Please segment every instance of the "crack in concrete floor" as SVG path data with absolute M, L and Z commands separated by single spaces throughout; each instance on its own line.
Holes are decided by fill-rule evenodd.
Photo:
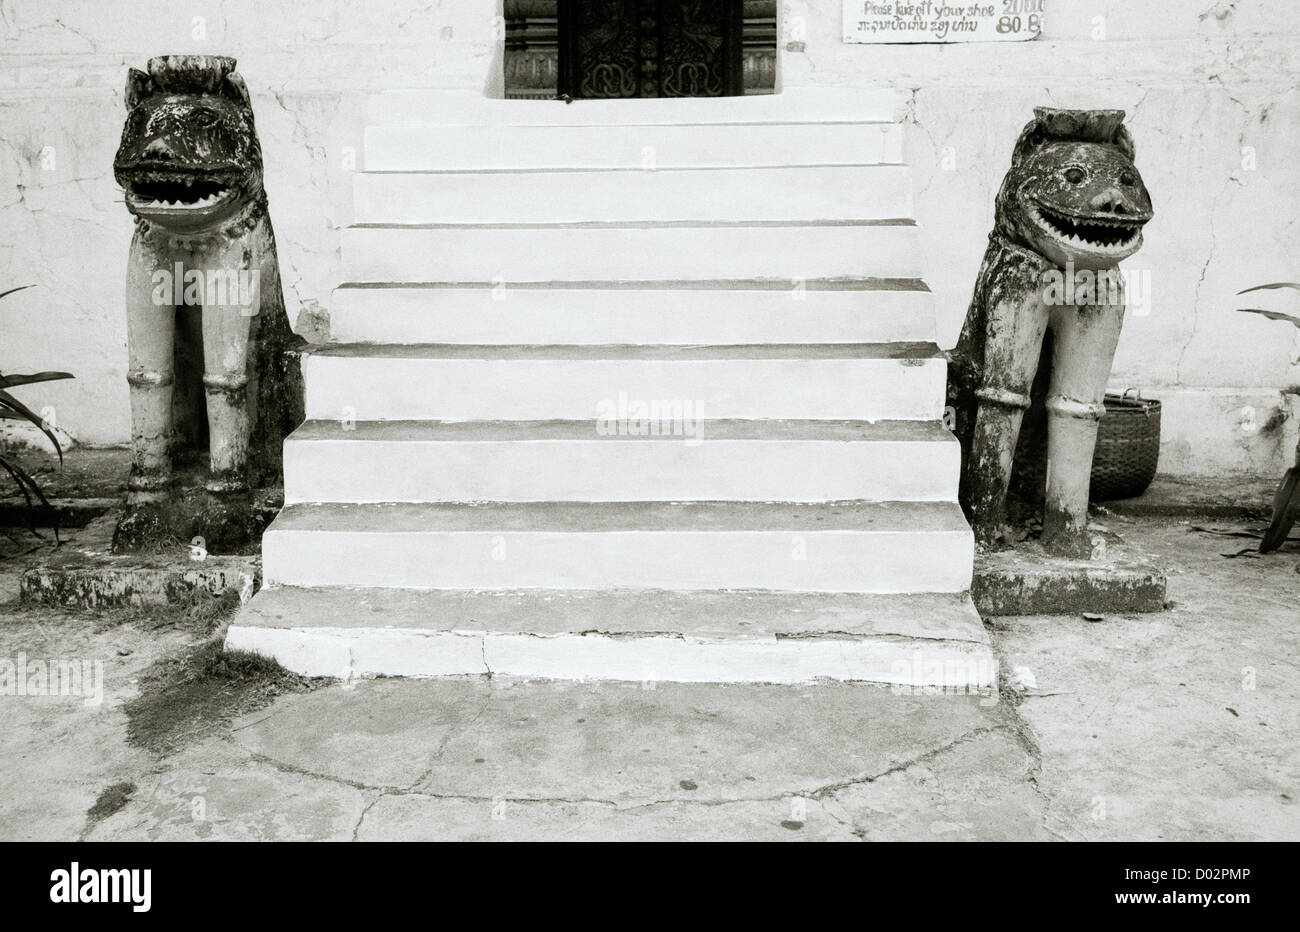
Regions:
M 507 803 L 524 838 L 667 831 L 684 823 L 701 837 L 755 837 L 774 826 L 779 838 L 805 835 L 816 826 L 780 813 L 795 801 L 834 838 L 1047 836 L 1061 840 L 1143 837 L 1300 838 L 1295 805 L 1296 761 L 1284 737 L 1297 731 L 1297 624 L 1292 600 L 1294 553 L 1269 561 L 1224 561 L 1215 538 L 1194 536 L 1176 520 L 1143 519 L 1124 529 L 1179 569 L 1170 577 L 1174 608 L 1158 615 L 1115 618 L 1096 625 L 1070 618 L 996 619 L 990 633 L 1001 668 L 1029 664 L 1045 689 L 1024 695 L 1004 688 L 990 709 L 942 696 L 927 704 L 882 688 L 839 685 L 660 688 L 647 694 L 632 685 L 522 683 L 487 674 L 458 685 L 428 681 L 360 681 L 285 698 L 166 758 L 125 747 L 120 712 L 88 719 L 55 704 L 0 705 L 0 749 L 17 766 L 0 779 L 0 837 L 382 837 L 423 820 L 431 833 L 447 822 L 449 837 L 480 837 L 486 808 Z M 152 634 L 27 618 L 20 611 L 0 627 L 0 657 L 23 650 L 94 656 L 131 639 L 134 653 L 119 677 L 147 665 Z M 140 787 L 122 810 L 92 825 L 84 810 L 104 786 L 127 779 Z M 39 742 L 41 735 L 60 734 L 71 754 L 96 763 L 68 777 L 68 757 Z M 185 806 L 206 796 L 214 809 L 206 826 L 190 825 Z M 1246 693 L 1231 683 L 1243 666 L 1260 671 L 1261 687 Z M 1106 815 L 1089 813 L 1099 799 Z

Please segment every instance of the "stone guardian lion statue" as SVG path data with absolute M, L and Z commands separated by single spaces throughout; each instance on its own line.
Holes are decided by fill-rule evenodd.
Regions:
M 286 317 L 263 178 L 262 158 L 248 91 L 232 57 L 173 54 L 149 60 L 147 73 L 131 68 L 126 85 L 127 117 L 113 169 L 135 223 L 126 280 L 128 358 L 133 452 L 126 511 L 117 527 L 113 549 L 125 552 L 174 538 L 202 537 L 208 549 L 237 549 L 256 539 L 262 525 L 249 491 L 281 480 L 282 440 L 303 418 L 301 379 L 294 349 L 299 343 Z M 205 452 L 208 464 L 201 490 L 177 488 L 183 466 L 199 466 Z
M 982 546 L 1004 541 L 1005 505 L 1021 423 L 1035 383 L 1046 386 L 1047 462 L 1042 543 L 1049 553 L 1081 558 L 1090 554 L 1087 514 L 1091 469 L 1099 419 L 1104 413 L 1104 393 L 1126 310 L 1117 263 L 1141 248 L 1144 226 L 1153 216 L 1151 200 L 1134 162 L 1134 146 L 1120 110 L 1069 110 L 1038 108 L 1014 147 L 1011 165 L 995 201 L 995 222 L 958 344 L 949 355 L 948 397 L 963 455 L 961 499 Z

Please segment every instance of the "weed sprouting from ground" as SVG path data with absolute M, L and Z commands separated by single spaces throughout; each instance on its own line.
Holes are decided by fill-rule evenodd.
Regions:
M 92 825 L 112 815 L 124 807 L 136 791 L 136 784 L 129 782 L 119 782 L 106 787 L 100 794 L 96 801 L 87 812 L 88 821 Z
M 239 594 L 232 589 L 215 595 L 202 591 L 194 591 L 185 601 L 175 601 L 170 604 L 170 618 L 166 615 L 160 617 L 160 625 L 173 624 L 202 635 L 209 635 L 220 629 L 235 616 L 241 605 Z
M 131 744 L 162 754 L 173 753 L 191 742 L 216 734 L 234 718 L 264 706 L 280 695 L 310 691 L 331 681 L 308 678 L 285 670 L 278 662 L 252 652 L 223 650 L 224 634 L 218 634 L 194 648 L 162 658 L 141 676 L 141 694 L 123 706 L 128 718 L 127 738 Z
M 235 616 L 241 604 L 238 592 L 230 590 L 215 594 L 202 590 L 195 590 L 176 597 L 165 605 L 103 607 L 95 610 L 95 630 L 98 634 L 127 624 L 148 631 L 174 629 L 205 637 L 218 631 Z M 67 608 L 67 612 L 80 615 L 86 610 L 78 608 Z

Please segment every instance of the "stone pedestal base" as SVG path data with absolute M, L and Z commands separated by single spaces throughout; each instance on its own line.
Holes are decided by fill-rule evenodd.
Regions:
M 253 555 L 220 556 L 205 554 L 201 560 L 186 542 L 159 548 L 148 554 L 113 554 L 109 550 L 120 511 L 114 510 L 72 533 L 70 540 L 46 560 L 22 574 L 19 597 L 25 602 L 89 609 L 123 606 L 164 605 L 189 602 L 201 594 L 216 597 L 232 591 L 249 598 L 260 584 L 260 557 Z
M 1115 614 L 1162 611 L 1166 600 L 1166 575 L 1147 556 L 1113 541 L 1108 541 L 1105 555 L 1096 560 L 1060 558 L 1047 554 L 1037 542 L 1026 542 L 1006 550 L 977 554 L 970 594 L 982 616 L 1053 614 L 1074 615 L 1082 613 Z

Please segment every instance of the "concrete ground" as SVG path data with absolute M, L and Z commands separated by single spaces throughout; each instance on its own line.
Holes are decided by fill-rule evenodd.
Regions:
M 1102 520 L 1168 569 L 1171 607 L 1163 613 L 1087 620 L 1080 617 L 1000 617 L 990 625 L 1007 681 L 999 697 L 901 695 L 869 685 L 819 684 L 799 687 L 531 682 L 481 678 L 314 684 L 268 672 L 216 666 L 205 614 L 148 610 L 97 614 L 18 606 L 17 573 L 33 556 L 0 561 L 0 660 L 73 658 L 103 662 L 104 702 L 93 706 L 80 696 L 0 696 L 0 840 L 323 839 L 1184 840 L 1300 840 L 1300 551 L 1294 543 L 1278 555 L 1227 557 L 1253 542 L 1193 529 L 1197 525 L 1240 529 L 1233 520 L 1111 515 Z

